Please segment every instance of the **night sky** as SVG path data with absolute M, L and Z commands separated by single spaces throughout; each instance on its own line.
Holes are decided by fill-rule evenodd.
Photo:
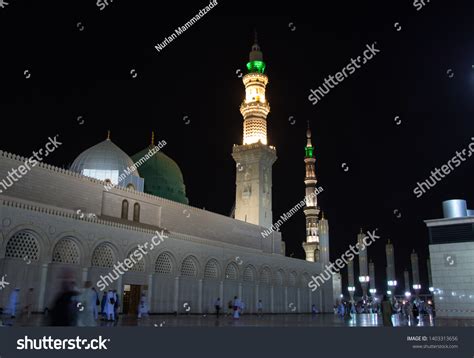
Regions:
M 115 0 L 101 12 L 94 1 L 47 1 L 5 0 L 10 4 L 0 9 L 1 52 L 0 85 L 1 149 L 26 156 L 45 145 L 48 137 L 58 134 L 63 144 L 48 160 L 50 164 L 67 167 L 79 153 L 106 138 L 108 128 L 114 142 L 131 156 L 149 144 L 151 130 L 155 131 L 157 140 L 166 140 L 165 152 L 181 166 L 190 205 L 229 216 L 235 197 L 235 163 L 231 156 L 232 144 L 241 144 L 243 123 L 239 108 L 245 89 L 236 71 L 244 71 L 256 27 L 270 82 L 266 90 L 271 109 L 268 119 L 268 144 L 276 146 L 278 159 L 273 168 L 273 214 L 276 219 L 304 198 L 304 153 L 306 121 L 310 120 L 316 152 L 318 185 L 324 189 L 317 199 L 330 224 L 331 260 L 337 258 L 354 243 L 360 227 L 370 231 L 377 228 L 381 238 L 368 251 L 376 266 L 377 288 L 385 290 L 385 243 L 389 238 L 394 242 L 399 292 L 403 292 L 403 269 L 409 265 L 412 248 L 419 252 L 422 283 L 427 288 L 426 260 L 428 256 L 428 233 L 423 220 L 442 217 L 442 200 L 462 197 L 474 209 L 474 196 L 470 188 L 474 165 L 470 158 L 419 199 L 412 193 L 416 183 L 428 178 L 431 170 L 442 165 L 470 143 L 473 135 L 474 29 L 472 1 L 457 1 L 455 5 L 433 1 L 417 12 L 411 1 L 308 2 L 247 2 L 223 0 L 199 21 L 159 53 L 154 47 L 207 5 L 207 1 L 178 2 Z M 323 84 L 324 78 L 339 71 L 375 41 L 380 53 L 331 91 L 314 107 L 308 100 L 309 90 Z M 281 227 L 288 255 L 304 259 L 305 222 L 302 210 Z M 397 115 L 402 120 L 398 126 L 394 119 Z

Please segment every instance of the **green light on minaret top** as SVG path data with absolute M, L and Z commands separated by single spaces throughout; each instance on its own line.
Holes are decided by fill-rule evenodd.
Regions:
M 257 72 L 263 74 L 265 70 L 266 65 L 265 62 L 257 60 L 255 60 L 247 63 L 247 68 L 250 74 L 251 73 Z
M 313 158 L 313 156 L 314 148 L 312 147 L 305 147 L 305 154 L 307 158 Z

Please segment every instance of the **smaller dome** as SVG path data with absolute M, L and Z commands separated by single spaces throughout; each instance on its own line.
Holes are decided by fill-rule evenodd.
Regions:
M 125 187 L 132 185 L 135 190 L 143 191 L 143 180 L 135 169 L 133 172 L 134 167 L 134 163 L 130 157 L 109 139 L 106 139 L 81 153 L 74 161 L 71 166 L 70 170 L 81 174 L 90 177 L 105 181 L 109 181 L 113 184 Z
M 185 187 L 182 173 L 176 162 L 160 150 L 139 167 L 138 169 L 145 182 L 144 191 L 150 194 L 185 204 L 189 203 L 187 196 L 186 198 Z M 135 160 L 139 160 L 153 147 L 147 147 L 131 157 Z

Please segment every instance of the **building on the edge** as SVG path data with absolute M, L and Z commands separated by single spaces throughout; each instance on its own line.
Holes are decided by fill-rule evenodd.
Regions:
M 425 220 L 429 233 L 429 251 L 430 257 L 429 262 L 430 266 L 428 271 L 430 280 L 430 289 L 433 293 L 437 318 L 474 318 L 474 312 L 473 308 L 474 296 L 474 211 L 467 209 L 465 200 L 448 200 L 443 202 L 443 218 L 429 220 Z
M 268 80 L 259 47 L 256 43 L 252 48 L 247 75 L 243 77 L 246 93 L 241 109 L 244 119 L 244 140 L 242 145 L 234 147 L 232 155 L 237 162 L 236 219 L 190 206 L 185 193 L 184 180 L 179 166 L 160 149 L 139 166 L 133 166 L 153 149 L 148 147 L 130 158 L 109 138 L 80 154 L 68 171 L 42 162 L 0 195 L 0 277 L 5 274 L 10 285 L 0 291 L 0 307 L 5 307 L 11 292 L 16 287 L 20 288 L 20 302 L 25 302 L 28 289 L 33 288 L 33 310 L 40 312 L 51 305 L 58 288 L 58 276 L 67 268 L 74 273 L 79 287 L 88 279 L 95 285 L 101 278 L 111 273 L 115 264 L 128 258 L 138 246 L 151 241 L 157 231 L 166 235 L 162 242 L 106 288 L 118 290 L 123 313 L 135 313 L 141 293 L 146 294 L 151 314 L 179 312 L 198 313 L 212 312 L 217 296 L 225 304 L 236 295 L 242 298 L 248 313 L 256 312 L 256 304 L 261 298 L 264 311 L 276 313 L 309 312 L 313 303 L 322 312 L 332 312 L 333 299 L 332 282 L 328 281 L 314 292 L 308 286 L 312 276 L 318 276 L 323 270 L 322 264 L 284 256 L 281 233 L 273 232 L 265 238 L 261 234 L 272 222 L 272 176 L 271 167 L 276 158 L 275 149 L 266 144 L 266 119 L 269 109 L 265 96 L 265 86 Z M 28 158 L 0 151 L 0 177 L 5 178 L 10 170 L 24 163 Z

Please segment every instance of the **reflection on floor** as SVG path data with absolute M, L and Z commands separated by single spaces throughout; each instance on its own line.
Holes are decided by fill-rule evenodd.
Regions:
M 208 327 L 219 326 L 226 327 L 230 326 L 243 327 L 369 327 L 382 326 L 382 320 L 380 315 L 372 314 L 354 314 L 351 319 L 344 319 L 332 314 L 319 314 L 315 315 L 305 314 L 294 314 L 272 315 L 268 314 L 261 317 L 254 315 L 243 315 L 240 319 L 235 320 L 228 316 L 221 315 L 218 319 L 215 315 L 152 315 L 138 320 L 135 315 L 121 315 L 118 322 L 97 321 L 98 326 L 117 326 L 166 327 Z M 427 327 L 454 326 L 474 326 L 474 319 L 459 319 L 439 320 L 428 315 L 422 316 L 418 323 L 395 314 L 392 319 L 394 326 L 398 327 L 415 326 Z M 44 315 L 34 314 L 28 321 L 25 317 L 12 320 L 6 317 L 2 318 L 5 325 L 22 326 L 44 326 L 46 321 Z

